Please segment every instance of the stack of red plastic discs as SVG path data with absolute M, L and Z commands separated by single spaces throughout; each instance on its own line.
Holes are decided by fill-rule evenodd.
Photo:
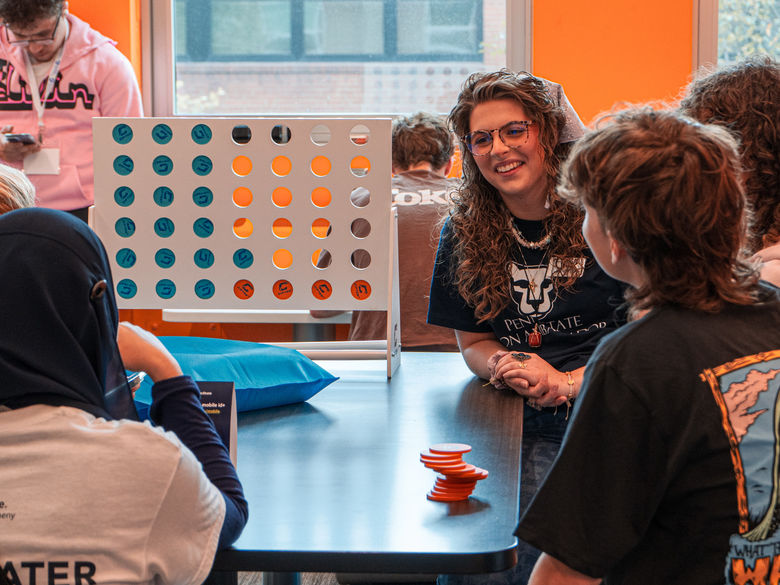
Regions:
M 428 450 L 421 452 L 420 458 L 424 465 L 438 473 L 434 486 L 427 496 L 429 500 L 444 502 L 451 502 L 467 500 L 474 489 L 478 481 L 484 479 L 488 476 L 488 471 L 467 463 L 463 459 L 463 455 L 472 449 L 470 445 L 459 443 L 442 443 L 431 446 Z

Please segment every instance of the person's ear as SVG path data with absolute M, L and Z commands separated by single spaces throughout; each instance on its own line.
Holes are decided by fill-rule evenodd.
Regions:
M 453 167 L 454 163 L 454 158 L 450 157 L 446 165 L 445 166 L 444 171 L 443 173 L 445 177 L 448 177 Z
M 613 237 L 610 231 L 607 231 L 606 234 L 608 238 L 609 242 L 610 252 L 610 260 L 613 265 L 619 264 L 627 255 L 625 248 Z

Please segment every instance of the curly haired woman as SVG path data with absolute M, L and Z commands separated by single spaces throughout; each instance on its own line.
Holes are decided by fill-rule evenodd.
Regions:
M 764 263 L 761 277 L 780 286 L 780 131 L 780 62 L 767 56 L 754 56 L 731 65 L 723 67 L 693 81 L 680 105 L 680 110 L 685 114 L 703 123 L 720 125 L 731 131 L 739 141 L 748 199 L 753 211 L 752 226 L 748 246 Z
M 475 374 L 492 382 L 498 388 L 508 387 L 527 400 L 523 424 L 523 454 L 520 502 L 523 509 L 528 504 L 557 453 L 567 423 L 569 407 L 578 394 L 586 361 L 600 339 L 623 323 L 621 312 L 623 286 L 600 270 L 581 235 L 583 210 L 560 199 L 555 192 L 558 170 L 573 141 L 583 134 L 583 126 L 559 85 L 531 75 L 503 70 L 490 73 L 475 73 L 467 79 L 448 120 L 461 141 L 464 179 L 443 229 L 432 282 L 428 319 L 429 323 L 454 328 L 464 360 Z M 440 577 L 440 581 L 525 583 L 539 551 L 520 545 L 518 565 L 507 573 L 486 576 Z

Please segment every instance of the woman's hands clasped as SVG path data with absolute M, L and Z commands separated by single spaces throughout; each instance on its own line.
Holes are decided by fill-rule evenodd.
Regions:
M 529 406 L 538 408 L 543 407 L 554 407 L 566 404 L 569 398 L 570 388 L 567 374 L 557 370 L 537 354 L 499 350 L 492 354 L 488 360 L 488 368 L 491 375 L 490 382 L 497 388 L 510 388 L 526 399 Z

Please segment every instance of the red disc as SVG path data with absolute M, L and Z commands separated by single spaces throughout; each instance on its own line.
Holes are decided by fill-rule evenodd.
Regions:
M 430 452 L 437 454 L 447 454 L 458 453 L 462 454 L 471 451 L 472 447 L 469 445 L 461 443 L 440 443 L 430 447 Z
M 459 496 L 447 495 L 437 493 L 433 491 L 433 490 L 426 495 L 429 500 L 441 502 L 454 502 L 466 500 L 468 499 L 468 496 Z
M 467 463 L 465 468 L 459 470 L 447 471 L 442 471 L 442 475 L 451 476 L 462 477 L 472 475 L 477 468 L 475 466 Z
M 450 478 L 470 479 L 481 480 L 487 478 L 488 474 L 487 470 L 472 466 L 475 468 L 458 471 L 442 471 L 442 474 Z
M 465 484 L 472 483 L 478 481 L 478 478 L 464 477 L 458 477 L 451 475 L 440 474 L 436 476 L 436 481 L 444 481 L 451 484 L 459 484 L 463 483 Z
M 419 460 L 426 463 L 441 464 L 445 465 L 452 464 L 459 464 L 464 462 L 460 457 L 440 458 L 434 458 L 427 456 L 421 455 Z
M 487 478 L 488 474 L 487 470 L 482 469 L 474 466 L 474 469 L 470 469 L 459 471 L 443 471 L 442 473 L 449 478 L 474 479 L 479 480 Z
M 441 487 L 451 489 L 472 489 L 475 487 L 478 480 L 474 479 L 467 482 L 455 482 L 448 480 L 437 479 L 435 483 L 434 487 Z
M 442 461 L 447 460 L 461 460 L 463 456 L 459 453 L 434 453 L 429 450 L 425 450 L 420 452 L 421 458 L 432 460 L 438 460 Z
M 433 491 L 450 494 L 457 495 L 468 495 L 472 493 L 475 486 L 470 486 L 459 488 L 455 488 L 447 486 L 437 484 L 433 486 Z
M 446 474 L 450 473 L 463 472 L 468 470 L 469 465 L 464 462 L 448 464 L 444 464 L 435 462 L 423 462 L 426 467 L 434 470 L 438 472 Z

